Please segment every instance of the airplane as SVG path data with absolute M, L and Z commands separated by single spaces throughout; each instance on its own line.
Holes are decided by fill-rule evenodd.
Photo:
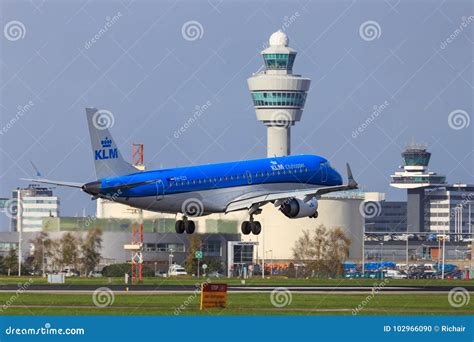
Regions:
M 280 210 L 282 214 L 291 219 L 306 217 L 318 218 L 318 200 L 321 195 L 332 192 L 357 189 L 358 185 L 353 177 L 349 164 L 346 164 L 348 180 L 347 184 L 343 184 L 341 175 L 330 164 L 327 159 L 316 155 L 297 155 L 182 167 L 144 171 L 140 171 L 124 160 L 108 128 L 99 126 L 95 121 L 99 111 L 94 108 L 86 108 L 86 113 L 94 160 L 97 180 L 86 183 L 55 181 L 42 178 L 24 180 L 48 184 L 77 188 L 92 196 L 93 199 L 102 198 L 144 210 L 182 215 L 175 223 L 175 231 L 179 234 L 192 234 L 195 230 L 195 222 L 190 218 L 217 213 L 226 213 L 243 210 L 247 210 L 249 219 L 242 222 L 241 233 L 259 235 L 263 226 L 253 218 L 262 212 L 261 206 L 271 203 Z

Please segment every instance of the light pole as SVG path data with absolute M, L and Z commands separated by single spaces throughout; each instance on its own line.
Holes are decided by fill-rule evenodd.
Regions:
M 263 231 L 262 238 L 262 270 L 262 279 L 266 278 L 265 277 L 264 273 L 265 271 L 265 234 Z
M 265 251 L 265 253 L 271 253 L 270 262 L 270 276 L 272 276 L 273 270 L 273 251 L 272 249 L 270 250 Z
M 22 256 L 22 200 L 21 196 L 22 190 L 18 188 L 17 197 L 17 216 L 17 230 L 19 234 L 18 251 L 18 276 L 21 276 Z
M 442 263 L 442 279 L 444 279 L 445 269 L 445 244 L 446 236 L 444 233 L 443 238 L 443 246 Z
M 42 275 L 44 278 L 45 274 L 45 265 L 44 248 L 45 248 L 44 243 L 44 237 L 42 240 Z
M 172 248 L 168 251 L 170 251 L 169 258 L 169 264 L 168 275 L 170 275 L 172 263 L 173 257 L 173 250 Z

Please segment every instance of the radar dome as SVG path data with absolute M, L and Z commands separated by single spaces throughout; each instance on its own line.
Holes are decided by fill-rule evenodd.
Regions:
M 280 30 L 271 35 L 269 41 L 270 46 L 288 46 L 289 40 L 286 34 Z

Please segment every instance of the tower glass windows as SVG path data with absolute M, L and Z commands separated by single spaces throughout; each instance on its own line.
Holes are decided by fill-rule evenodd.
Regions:
M 273 53 L 269 54 L 263 54 L 263 56 L 265 64 L 267 70 L 272 69 L 283 69 L 290 70 L 292 69 L 296 54 L 292 53 L 290 54 Z
M 252 92 L 252 96 L 255 107 L 256 106 L 285 107 L 287 106 L 294 107 L 303 107 L 306 99 L 306 92 L 285 92 L 263 91 Z

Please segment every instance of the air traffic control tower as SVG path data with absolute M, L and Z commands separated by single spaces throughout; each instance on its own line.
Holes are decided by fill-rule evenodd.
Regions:
M 427 151 L 427 147 L 413 142 L 407 146 L 407 147 L 402 153 L 403 165 L 399 167 L 404 170 L 391 175 L 391 186 L 400 189 L 407 189 L 407 223 L 408 231 L 415 232 L 421 232 L 425 230 L 425 217 L 428 213 L 426 194 L 427 190 L 436 188 L 446 186 L 446 177 L 433 172 L 428 171 L 428 165 L 431 157 L 431 153 Z
M 311 80 L 292 73 L 292 68 L 297 52 L 288 47 L 289 40 L 286 34 L 280 30 L 271 35 L 269 42 L 269 47 L 261 52 L 265 65 L 265 69 L 255 74 L 248 79 L 248 86 L 251 93 L 256 113 L 257 119 L 267 126 L 267 157 L 290 155 L 290 142 L 291 136 L 290 131 L 295 122 L 300 121 L 302 115 L 307 93 L 309 89 Z

